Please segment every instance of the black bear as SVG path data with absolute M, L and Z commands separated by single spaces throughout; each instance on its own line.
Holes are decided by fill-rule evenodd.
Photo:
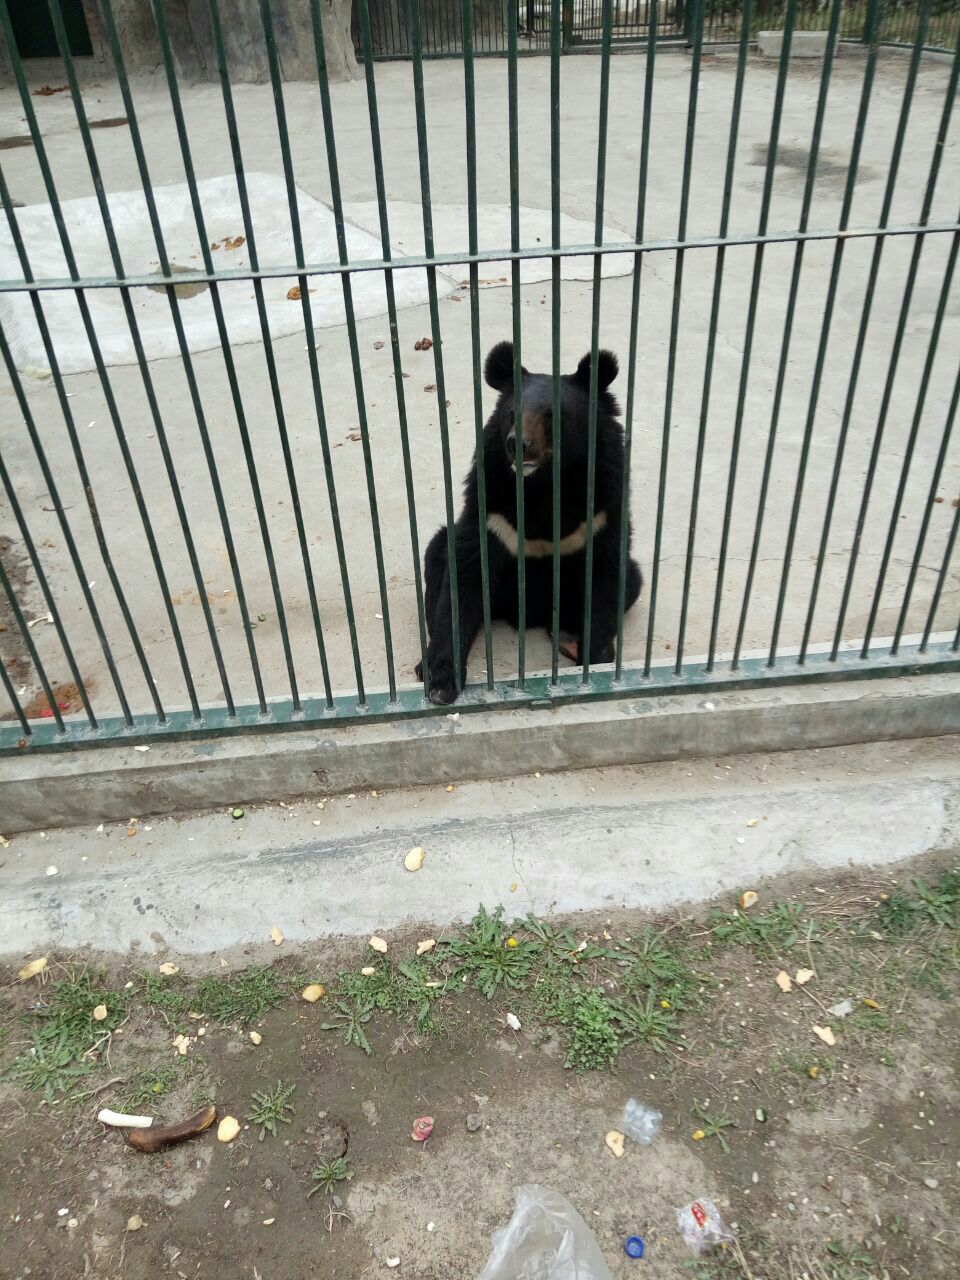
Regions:
M 485 428 L 483 442 L 491 616 L 519 625 L 517 557 L 520 553 L 516 514 L 516 465 L 523 468 L 525 543 L 526 625 L 551 628 L 553 530 L 552 445 L 557 426 L 553 422 L 553 376 L 522 371 L 522 398 L 519 430 L 514 409 L 513 344 L 502 341 L 488 353 L 484 371 L 487 382 L 500 396 Z M 607 389 L 619 370 L 614 354 L 601 350 L 598 356 L 598 381 L 590 663 L 612 662 L 616 632 L 619 559 L 622 522 L 630 517 L 621 507 L 624 449 L 617 402 Z M 560 378 L 561 630 L 577 638 L 564 652 L 579 662 L 584 621 L 590 354 L 583 357 L 574 373 Z M 428 696 L 433 703 L 448 704 L 456 698 L 447 532 L 445 525 L 430 540 L 425 555 L 425 611 L 428 630 Z M 468 653 L 483 623 L 476 456 L 465 482 L 465 505 L 454 527 L 459 598 L 460 679 L 464 682 Z M 624 607 L 631 608 L 641 592 L 640 567 L 628 556 Z

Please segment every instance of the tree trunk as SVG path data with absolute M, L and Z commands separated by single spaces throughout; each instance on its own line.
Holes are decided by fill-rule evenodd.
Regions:
M 353 0 L 319 0 L 328 76 L 332 82 L 359 78 L 360 72 L 355 54 L 352 32 L 352 14 Z

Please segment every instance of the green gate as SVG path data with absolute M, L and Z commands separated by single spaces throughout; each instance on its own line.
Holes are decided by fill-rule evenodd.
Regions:
M 309 0 L 316 86 L 284 83 L 273 0 L 258 0 L 270 86 L 233 84 L 220 0 L 207 0 L 218 87 L 182 85 L 162 0 L 153 9 L 162 82 L 132 80 L 110 0 L 100 2 L 115 80 L 93 80 L 71 52 L 60 0 L 49 0 L 64 80 L 37 84 L 19 53 L 7 1 L 0 0 L 0 19 L 22 132 L 3 140 L 0 347 L 7 376 L 0 452 L 0 749 L 7 752 L 342 724 L 618 697 L 960 669 L 956 551 L 960 462 L 951 442 L 960 392 L 955 267 L 960 238 L 955 167 L 945 166 L 960 60 L 929 61 L 924 50 L 958 38 L 957 7 L 830 4 L 821 58 L 797 71 L 790 48 L 807 15 L 799 0 L 786 0 L 780 57 L 762 62 L 750 50 L 770 11 L 743 0 L 730 52 L 703 55 L 730 11 L 700 2 L 685 12 L 690 54 L 658 43 L 677 10 L 643 5 L 644 56 L 613 60 L 618 4 L 603 0 L 596 53 L 562 61 L 564 6 L 549 2 L 545 59 L 520 60 L 528 8 L 507 6 L 505 62 L 477 62 L 473 0 L 461 0 L 456 28 L 462 77 L 426 65 L 421 3 L 408 3 L 410 67 L 375 68 L 373 0 L 355 0 L 363 84 L 330 84 L 319 0 Z M 493 626 L 486 557 L 482 557 L 483 663 L 451 709 L 429 704 L 411 669 L 428 658 L 421 569 L 424 540 L 445 520 L 452 561 L 459 476 L 483 430 L 482 352 L 505 335 L 513 337 L 515 389 L 528 351 L 558 379 L 575 349 L 591 353 L 586 502 L 594 512 L 599 347 L 617 343 L 625 372 L 623 503 L 632 502 L 645 591 L 625 622 L 626 533 L 621 543 L 617 661 L 598 669 L 561 663 L 559 502 L 554 502 L 552 639 Z M 905 54 L 884 55 L 880 42 L 907 34 L 911 41 Z M 586 582 L 593 574 L 594 521 L 586 520 Z M 524 537 L 522 472 L 516 484 L 518 538 Z M 858 21 L 857 52 L 837 42 Z M 611 334 L 601 304 L 623 308 Z M 459 617 L 458 575 L 451 575 L 451 611 Z

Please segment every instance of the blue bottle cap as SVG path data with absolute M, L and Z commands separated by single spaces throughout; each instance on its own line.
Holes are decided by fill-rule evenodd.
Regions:
M 624 1252 L 630 1257 L 634 1259 L 639 1259 L 643 1258 L 645 1251 L 645 1247 L 643 1239 L 637 1236 L 629 1236 L 624 1243 Z

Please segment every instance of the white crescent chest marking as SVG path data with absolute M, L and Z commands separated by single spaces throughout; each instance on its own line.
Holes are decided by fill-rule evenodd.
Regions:
M 503 515 L 497 513 L 488 515 L 487 524 L 488 530 L 496 536 L 508 552 L 514 557 L 518 556 L 519 542 L 517 530 Z M 587 538 L 587 524 L 585 520 L 574 530 L 561 539 L 559 546 L 560 556 L 572 555 L 585 547 Z M 546 558 L 553 555 L 554 543 L 548 539 L 524 539 L 524 558 Z M 603 529 L 607 522 L 606 512 L 599 512 L 594 515 L 593 526 L 595 534 Z

